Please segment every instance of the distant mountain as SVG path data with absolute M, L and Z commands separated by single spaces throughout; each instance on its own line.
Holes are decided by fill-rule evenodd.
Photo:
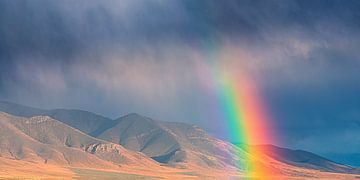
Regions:
M 113 122 L 111 119 L 87 111 L 79 110 L 58 109 L 50 110 L 46 110 L 35 108 L 25 106 L 13 103 L 8 102 L 0 101 L 0 111 L 17 116 L 27 117 L 40 116 L 48 116 L 60 121 L 70 126 L 80 130 L 85 133 L 91 134 L 105 124 Z
M 285 148 L 282 148 L 271 145 L 264 145 L 262 146 L 269 151 L 264 152 L 267 153 L 265 154 L 281 162 L 298 167 L 301 167 L 309 169 L 314 169 L 323 171 L 343 173 L 360 173 L 360 169 L 355 168 L 350 166 L 344 165 L 337 163 L 325 158 L 307 151 L 299 150 L 293 150 Z
M 157 166 L 156 162 L 148 158 L 142 154 L 130 151 L 117 144 L 112 143 L 97 139 L 85 134 L 80 131 L 58 121 L 46 116 L 36 116 L 29 118 L 19 117 L 0 112 L 0 156 L 12 159 L 25 160 L 61 165 L 72 166 L 106 168 L 115 168 L 124 165 L 143 166 L 144 164 L 153 166 Z

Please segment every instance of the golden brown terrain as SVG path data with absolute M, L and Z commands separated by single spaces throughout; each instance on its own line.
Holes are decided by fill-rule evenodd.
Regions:
M 129 166 L 123 166 L 118 168 L 108 169 L 98 169 L 79 167 L 74 167 L 53 165 L 40 162 L 33 162 L 11 159 L 0 157 L 0 179 L 79 179 L 83 180 L 88 179 L 161 179 L 241 179 L 246 177 L 245 175 L 239 172 L 230 171 L 230 172 L 225 171 L 207 170 L 202 168 L 186 169 L 181 169 L 161 166 L 158 170 L 151 167 L 136 168 Z M 296 180 L 305 179 L 326 179 L 330 180 L 332 179 L 337 180 L 342 179 L 346 180 L 357 179 L 357 175 L 323 172 L 293 167 L 291 167 L 291 174 L 281 174 L 270 177 L 257 177 L 254 179 L 292 179 Z

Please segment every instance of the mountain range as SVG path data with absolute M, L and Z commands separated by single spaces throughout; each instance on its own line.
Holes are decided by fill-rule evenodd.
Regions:
M 248 153 L 238 146 L 211 136 L 199 127 L 183 123 L 159 121 L 134 113 L 126 115 L 116 119 L 109 118 L 89 112 L 80 110 L 59 109 L 47 110 L 29 107 L 8 102 L 0 102 L 0 178 L 19 178 L 32 177 L 37 178 L 112 179 L 137 178 L 198 179 L 208 178 L 212 179 L 237 178 L 253 176 L 247 172 L 247 166 L 241 166 L 253 161 L 258 161 L 273 171 L 275 176 L 280 179 L 291 179 L 318 178 L 329 179 L 333 178 L 354 179 L 360 174 L 360 169 L 337 163 L 312 153 L 300 150 L 294 150 L 267 145 L 271 151 L 266 152 L 260 157 L 244 158 Z

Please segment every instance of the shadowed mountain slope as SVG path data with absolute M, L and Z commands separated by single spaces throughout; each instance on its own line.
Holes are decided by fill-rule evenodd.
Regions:
M 142 152 L 150 157 L 154 158 L 168 155 L 176 152 L 180 150 L 180 145 L 173 135 L 170 132 L 163 128 L 156 122 L 151 119 L 143 117 L 139 115 L 135 114 L 130 114 L 116 120 L 114 126 L 109 127 L 100 131 L 97 137 L 108 141 L 120 144 L 129 149 Z M 158 158 L 158 162 L 166 163 L 170 160 Z

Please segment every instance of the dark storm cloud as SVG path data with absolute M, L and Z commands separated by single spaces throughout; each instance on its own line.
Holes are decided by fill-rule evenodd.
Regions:
M 320 144 L 328 137 L 338 144 L 342 140 L 350 147 L 348 153 L 360 151 L 358 144 L 351 142 L 353 137 L 357 137 L 360 120 L 360 82 L 359 77 L 360 62 L 358 48 L 360 44 L 360 0 L 269 0 L 265 1 L 251 0 L 228 0 L 224 1 L 210 0 L 167 0 L 79 1 L 5 0 L 0 2 L 0 98 L 25 104 L 49 108 L 61 107 L 86 109 L 114 117 L 129 112 L 139 112 L 159 119 L 191 122 L 196 123 L 216 134 L 217 130 L 210 126 L 207 120 L 212 118 L 208 113 L 207 101 L 209 97 L 205 95 L 203 87 L 198 81 L 195 67 L 194 54 L 201 53 L 209 46 L 217 46 L 227 54 L 236 54 L 241 68 L 255 76 L 262 86 L 283 141 L 283 145 L 317 151 L 321 153 L 342 153 L 340 149 L 329 143 L 325 145 Z M 326 145 L 328 152 L 323 151 Z
M 216 1 L 136 1 L 59 1 L 53 2 L 36 0 L 31 2 L 27 1 L 1 1 L 1 51 L 3 56 L 18 53 L 39 53 L 54 56 L 64 56 L 76 53 L 89 46 L 96 46 L 112 43 L 127 45 L 137 42 L 143 43 L 145 41 L 161 41 L 165 38 L 187 41 L 196 40 L 213 36 L 227 34 L 238 36 L 250 37 L 263 36 L 261 32 L 284 30 L 294 28 L 305 33 L 326 30 L 316 26 L 330 26 L 334 23 L 338 25 L 343 25 L 342 29 L 356 28 L 360 25 L 355 22 L 359 15 L 357 8 L 360 4 L 356 1 L 349 1 L 345 4 L 341 1 L 237 1 L 231 0 L 220 3 Z

